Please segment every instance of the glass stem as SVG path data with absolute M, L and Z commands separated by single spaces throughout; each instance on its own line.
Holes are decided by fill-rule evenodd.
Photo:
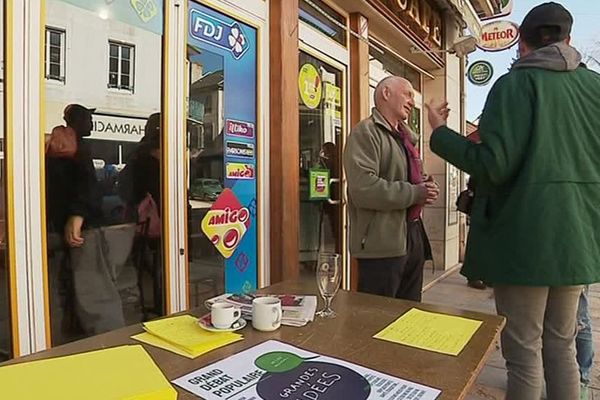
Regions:
M 325 303 L 325 311 L 331 311 L 331 307 L 332 297 L 328 296 L 326 297 L 324 297 Z

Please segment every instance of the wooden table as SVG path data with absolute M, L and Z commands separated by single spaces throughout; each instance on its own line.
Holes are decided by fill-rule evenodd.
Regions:
M 425 304 L 352 292 L 340 291 L 334 300 L 333 307 L 339 315 L 334 319 L 317 319 L 303 328 L 284 327 L 272 333 L 265 333 L 254 330 L 250 325 L 242 330 L 245 340 L 233 344 L 192 360 L 177 355 L 148 345 L 143 345 L 170 381 L 202 367 L 270 339 L 276 339 L 318 353 L 338 358 L 411 381 L 441 389 L 440 400 L 464 399 L 493 349 L 504 324 L 502 317 Z M 465 349 L 457 357 L 440 354 L 375 339 L 371 337 L 415 305 L 424 310 L 451 314 L 479 320 L 483 323 Z M 31 355 L 12 360 L 4 364 L 36 360 L 128 344 L 140 344 L 129 337 L 143 331 L 140 323 L 128 327 L 61 346 Z M 262 293 L 285 294 L 314 294 L 316 289 L 312 280 L 307 282 L 286 282 L 263 289 Z M 189 393 L 175 386 L 179 393 L 179 399 L 198 399 Z M 206 309 L 198 308 L 189 312 L 198 316 L 206 313 Z

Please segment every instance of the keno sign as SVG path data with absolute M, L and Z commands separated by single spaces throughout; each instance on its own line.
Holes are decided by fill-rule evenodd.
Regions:
M 480 48 L 485 51 L 499 51 L 507 49 L 513 46 L 519 40 L 519 28 L 517 24 L 507 21 L 495 21 L 486 24 L 482 27 L 482 31 L 478 46 Z

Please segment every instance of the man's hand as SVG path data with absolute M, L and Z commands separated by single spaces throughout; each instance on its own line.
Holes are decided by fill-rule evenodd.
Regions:
M 66 243 L 71 247 L 81 247 L 84 243 L 84 239 L 81 235 L 81 231 L 84 220 L 84 218 L 80 216 L 70 216 L 66 224 L 64 232 L 65 238 Z
M 416 204 L 425 204 L 429 205 L 434 203 L 437 199 L 439 195 L 439 189 L 438 184 L 432 181 L 428 181 L 417 185 L 418 189 L 418 196 Z
M 428 119 L 431 126 L 433 130 L 446 125 L 450 110 L 448 107 L 448 102 L 444 102 L 437 104 L 433 101 L 425 105 L 428 112 Z
M 428 177 L 431 179 L 427 181 L 426 180 L 425 184 L 428 190 L 428 194 L 425 203 L 426 205 L 430 205 L 432 204 L 438 199 L 440 192 L 437 182 L 433 181 L 433 177 Z

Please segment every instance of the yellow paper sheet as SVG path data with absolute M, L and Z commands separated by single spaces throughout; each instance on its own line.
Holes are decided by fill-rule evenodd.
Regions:
M 227 339 L 242 339 L 241 335 L 230 332 L 210 332 L 203 329 L 197 324 L 197 318 L 190 315 L 183 315 L 147 322 L 143 324 L 145 330 L 155 336 L 176 346 L 190 354 L 195 354 L 200 351 L 204 350 L 214 342 L 221 342 Z M 220 346 L 210 348 L 215 348 Z
M 457 356 L 467 344 L 483 322 L 475 320 L 443 314 L 428 312 L 413 308 L 375 335 L 375 338 L 441 353 Z
M 216 349 L 238 341 L 244 338 L 240 336 L 236 338 L 225 338 L 225 339 L 208 343 L 204 348 L 198 350 L 194 353 L 189 353 L 182 349 L 147 332 L 136 335 L 130 337 L 133 339 L 157 347 L 164 349 L 185 357 L 192 359 Z
M 69 356 L 11 365 L 0 368 L 0 399 L 89 400 L 121 399 L 128 400 L 177 400 L 177 393 L 141 345 L 123 346 Z

